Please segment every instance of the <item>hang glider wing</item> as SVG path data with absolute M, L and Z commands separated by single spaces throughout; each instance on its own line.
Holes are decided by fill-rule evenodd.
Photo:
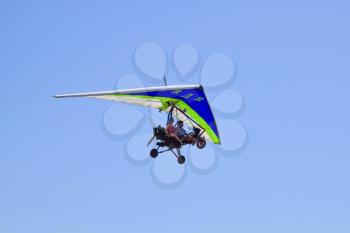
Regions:
M 104 92 L 83 93 L 59 95 L 53 96 L 57 98 L 74 97 L 87 97 L 110 100 L 159 109 L 163 111 L 170 112 L 172 102 L 175 106 L 177 111 L 177 117 L 189 125 L 195 124 L 204 130 L 203 136 L 216 144 L 220 144 L 220 139 L 217 126 L 207 98 L 206 97 L 203 87 L 200 85 L 179 85 L 177 86 L 151 87 L 110 91 Z

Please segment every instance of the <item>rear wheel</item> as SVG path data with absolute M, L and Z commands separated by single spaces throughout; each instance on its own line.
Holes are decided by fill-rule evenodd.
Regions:
M 200 138 L 199 138 L 196 143 L 197 148 L 199 149 L 203 149 L 206 145 L 206 141 L 204 139 Z
M 181 155 L 179 156 L 178 156 L 177 160 L 179 164 L 184 164 L 185 162 L 185 156 Z
M 153 148 L 150 152 L 150 156 L 153 158 L 156 158 L 158 155 L 158 150 L 154 149 Z

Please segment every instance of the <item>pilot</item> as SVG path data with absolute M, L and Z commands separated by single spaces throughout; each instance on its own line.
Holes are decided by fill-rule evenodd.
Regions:
M 175 134 L 180 138 L 184 138 L 187 134 L 187 133 L 183 128 L 183 121 L 179 120 L 176 125 L 178 126 L 175 129 Z
M 192 135 L 187 133 L 183 128 L 183 121 L 179 120 L 177 123 L 177 127 L 175 129 L 175 133 L 178 138 L 181 139 L 181 142 L 190 143 L 191 143 L 195 140 L 194 139 Z

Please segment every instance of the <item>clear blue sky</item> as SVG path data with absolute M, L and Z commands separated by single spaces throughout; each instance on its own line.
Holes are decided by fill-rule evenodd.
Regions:
M 350 232 L 350 158 L 349 139 L 350 123 L 349 93 L 350 79 L 350 2 L 344 0 L 242 1 L 158 1 L 13 1 L 1 1 L 0 14 L 0 88 L 1 119 L 0 141 L 0 232 L 8 233 L 145 232 L 209 232 L 272 233 L 291 232 L 295 233 Z M 63 92 L 111 89 L 119 75 L 134 68 L 131 61 L 133 51 L 138 45 L 149 40 L 159 42 L 168 52 L 185 41 L 194 44 L 204 56 L 220 50 L 234 56 L 239 69 L 235 85 L 243 92 L 246 100 L 246 108 L 240 119 L 249 131 L 249 143 L 240 157 L 221 157 L 215 172 L 205 176 L 193 174 L 176 190 L 164 190 L 154 185 L 149 175 L 149 167 L 133 167 L 125 160 L 121 144 L 105 136 L 101 128 L 101 116 L 111 103 L 87 100 L 58 101 L 50 96 Z

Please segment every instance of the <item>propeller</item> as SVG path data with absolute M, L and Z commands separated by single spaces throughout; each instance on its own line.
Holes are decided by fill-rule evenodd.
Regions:
M 155 135 L 151 137 L 151 138 L 146 145 L 147 146 L 149 146 L 155 138 Z

